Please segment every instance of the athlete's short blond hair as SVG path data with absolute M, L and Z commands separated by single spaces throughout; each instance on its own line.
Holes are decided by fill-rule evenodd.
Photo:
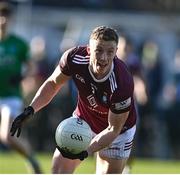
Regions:
M 119 38 L 117 33 L 116 30 L 112 29 L 114 28 L 103 26 L 98 26 L 100 27 L 96 27 L 92 32 L 90 36 L 90 39 L 100 40 L 111 41 L 115 41 L 118 45 L 118 38 Z

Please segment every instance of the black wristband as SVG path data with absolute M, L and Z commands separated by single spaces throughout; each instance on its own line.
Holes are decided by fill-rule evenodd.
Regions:
M 32 115 L 33 117 L 34 113 L 34 110 L 32 106 L 29 106 L 24 109 L 24 113 L 27 115 Z

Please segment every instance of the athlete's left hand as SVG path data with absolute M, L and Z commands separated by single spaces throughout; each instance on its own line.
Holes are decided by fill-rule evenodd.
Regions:
M 61 153 L 63 157 L 70 159 L 80 159 L 81 161 L 88 157 L 88 152 L 87 151 L 83 151 L 77 154 L 73 154 L 69 152 L 64 150 L 65 149 L 62 149 L 58 146 L 55 147 L 61 152 Z
M 18 137 L 20 136 L 22 127 L 25 122 L 26 121 L 34 115 L 34 110 L 32 106 L 27 106 L 29 107 L 25 108 L 23 112 L 15 118 L 11 126 L 10 132 L 11 134 L 11 136 L 14 136 L 17 132 L 17 137 Z

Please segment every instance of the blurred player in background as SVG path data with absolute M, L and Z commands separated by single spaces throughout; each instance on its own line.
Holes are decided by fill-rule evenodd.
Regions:
M 148 98 L 146 82 L 143 74 L 142 67 L 140 59 L 136 53 L 135 52 L 134 44 L 130 38 L 124 34 L 123 34 L 119 36 L 119 40 L 117 54 L 118 58 L 124 61 L 128 67 L 133 77 L 134 81 L 134 92 L 135 100 L 137 105 L 135 106 L 139 109 L 141 107 L 142 107 L 147 104 Z M 129 159 L 125 169 L 124 169 L 123 173 L 126 173 L 124 174 L 130 173 L 131 170 L 134 157 L 134 154 L 132 153 Z
M 28 58 L 28 46 L 26 42 L 22 39 L 14 35 L 8 33 L 8 23 L 12 14 L 12 6 L 6 0 L 5 2 L 1 1 L 0 4 L 0 115 L 1 119 L 0 124 L 0 140 L 3 144 L 8 146 L 16 151 L 26 158 L 32 169 L 34 173 L 41 173 L 39 166 L 37 162 L 32 155 L 29 149 L 24 145 L 16 138 L 10 136 L 9 131 L 12 122 L 17 115 L 22 109 L 23 105 L 21 90 L 21 81 L 23 77 L 22 72 L 23 67 L 26 62 L 27 64 Z
M 87 150 L 85 150 L 78 154 L 73 154 L 58 147 L 54 152 L 52 170 L 53 173 L 73 173 L 78 165 L 86 158 L 93 153 L 97 152 L 96 169 L 96 174 L 115 173 L 122 173 L 131 151 L 134 136 L 136 128 L 136 113 L 133 96 L 134 92 L 134 86 L 133 79 L 125 64 L 120 60 L 116 56 L 118 41 L 118 36 L 115 30 L 108 27 L 102 26 L 94 29 L 90 37 L 89 46 L 80 46 L 69 49 L 63 54 L 58 65 L 50 77 L 45 81 L 36 94 L 30 105 L 14 120 L 11 129 L 11 136 L 15 135 L 19 136 L 24 122 L 31 118 L 34 114 L 49 103 L 60 90 L 64 83 L 72 78 L 76 85 L 78 90 L 78 102 L 76 108 L 73 113 L 73 117 L 78 117 L 84 119 L 90 126 L 96 136 L 92 140 L 90 145 Z

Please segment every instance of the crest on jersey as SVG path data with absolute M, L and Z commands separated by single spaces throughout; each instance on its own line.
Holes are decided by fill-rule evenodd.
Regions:
M 102 101 L 105 105 L 106 104 L 108 103 L 108 99 L 107 94 L 108 93 L 104 92 L 102 97 Z

